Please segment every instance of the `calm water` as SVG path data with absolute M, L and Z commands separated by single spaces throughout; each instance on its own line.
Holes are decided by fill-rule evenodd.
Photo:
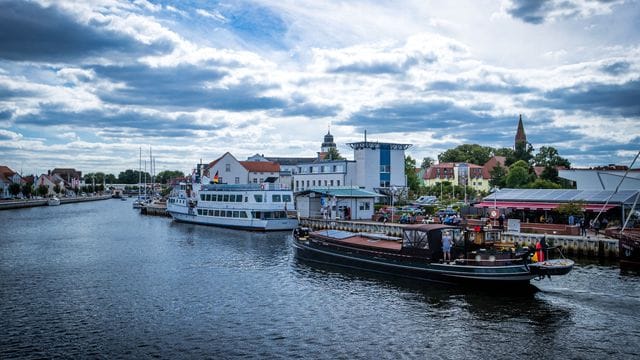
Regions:
M 289 233 L 254 233 L 175 223 L 167 218 L 141 216 L 131 208 L 131 201 L 110 200 L 0 212 L 0 359 L 56 357 L 93 358 L 299 358 L 324 359 L 421 358 L 511 359 L 515 358 L 568 359 L 638 358 L 640 354 L 640 275 L 622 275 L 615 265 L 581 264 L 567 277 L 534 283 L 540 291 L 522 296 L 492 295 L 458 289 L 395 281 L 300 263 L 293 257 Z

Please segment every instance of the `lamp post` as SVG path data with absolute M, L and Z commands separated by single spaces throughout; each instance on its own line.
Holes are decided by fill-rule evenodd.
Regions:
M 394 216 L 394 201 L 395 193 L 397 190 L 397 189 L 394 185 L 391 189 L 391 221 L 393 224 Z

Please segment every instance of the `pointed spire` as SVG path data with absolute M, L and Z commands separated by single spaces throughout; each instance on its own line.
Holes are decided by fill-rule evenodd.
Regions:
M 522 116 L 520 113 L 519 120 L 517 130 L 515 137 L 515 144 L 521 143 L 525 143 L 525 145 L 527 141 L 522 120 Z

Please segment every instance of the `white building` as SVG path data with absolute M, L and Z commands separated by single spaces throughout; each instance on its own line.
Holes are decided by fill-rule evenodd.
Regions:
M 605 170 L 583 169 L 569 169 L 567 170 L 559 170 L 559 177 L 575 182 L 577 190 L 615 190 L 619 183 L 620 185 L 619 190 L 640 190 L 640 169 L 630 169 L 625 178 L 625 170 Z
M 347 144 L 354 150 L 354 159 L 357 164 L 354 185 L 362 187 L 369 191 L 386 192 L 391 188 L 406 188 L 405 163 L 405 150 L 411 146 L 410 144 L 404 144 L 371 142 L 367 141 L 365 136 L 365 141 L 352 143 Z
M 329 188 L 333 187 L 356 186 L 357 184 L 355 179 L 356 167 L 356 162 L 349 160 L 333 160 L 329 161 L 318 161 L 298 165 L 293 182 L 293 189 L 295 192 L 318 187 L 324 187 Z
M 216 174 L 218 183 L 235 184 L 261 183 L 265 182 L 274 183 L 281 183 L 288 187 L 290 186 L 290 181 L 280 182 L 280 166 L 276 163 L 268 161 L 239 161 L 230 153 L 228 152 L 217 159 L 206 165 L 199 164 L 197 173 L 203 176 L 203 182 L 207 183 L 212 181 L 216 183 Z

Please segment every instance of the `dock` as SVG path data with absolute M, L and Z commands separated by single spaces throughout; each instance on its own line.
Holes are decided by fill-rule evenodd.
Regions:
M 25 208 L 44 206 L 47 206 L 47 199 L 29 199 L 27 200 L 16 200 L 0 201 L 0 210 L 5 210 Z M 103 200 L 111 199 L 113 197 L 110 195 L 98 195 L 100 196 L 82 197 L 72 197 L 68 198 L 66 197 L 60 198 L 60 205 L 72 203 Z
M 141 207 L 140 209 L 140 213 L 144 215 L 158 216 L 162 216 L 169 217 L 170 215 L 167 210 L 167 208 L 166 203 L 151 203 L 153 204 L 148 204 Z
M 545 237 L 548 245 L 553 246 L 562 246 L 563 253 L 568 256 L 604 259 L 617 259 L 619 254 L 619 247 L 618 240 L 601 235 L 597 236 L 585 236 L 554 234 L 524 233 L 518 232 L 508 232 L 506 231 L 501 233 L 501 242 L 507 244 L 511 243 L 526 247 L 534 247 L 537 241 Z M 402 237 L 402 232 L 403 228 L 409 225 L 394 223 L 385 223 L 370 221 L 329 220 L 306 218 L 300 219 L 300 224 L 311 228 L 315 230 L 328 229 L 333 229 L 354 232 L 381 233 L 389 236 Z

